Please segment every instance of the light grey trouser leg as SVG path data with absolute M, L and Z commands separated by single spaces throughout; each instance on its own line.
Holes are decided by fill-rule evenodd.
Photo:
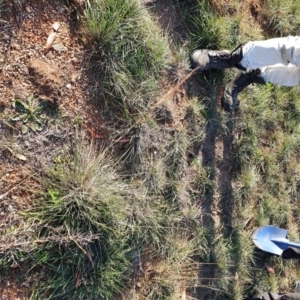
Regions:
M 281 64 L 277 64 L 277 65 L 260 68 L 261 71 L 260 76 L 266 83 L 269 82 L 275 84 L 273 85 L 282 86 L 299 86 L 300 84 L 300 67 L 297 67 L 290 64 L 286 66 Z
M 287 36 L 289 37 L 277 38 L 260 41 L 252 41 L 245 44 L 242 49 L 243 51 L 243 58 L 240 63 L 244 67 L 248 69 L 255 69 L 263 67 L 277 64 L 281 64 L 286 65 L 291 64 L 300 67 L 300 36 Z
M 300 299 L 300 294 L 298 293 L 289 293 L 280 295 L 276 293 L 266 292 L 262 294 L 257 297 L 260 297 L 255 299 L 273 300 L 278 300 L 282 299 L 287 300 L 295 300 Z

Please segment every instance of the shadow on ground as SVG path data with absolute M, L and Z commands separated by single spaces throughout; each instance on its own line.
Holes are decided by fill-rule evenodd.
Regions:
M 238 261 L 242 258 L 235 253 L 241 253 L 239 235 L 234 232 L 233 222 L 234 200 L 234 196 L 232 184 L 233 176 L 231 168 L 231 151 L 233 140 L 233 134 L 235 123 L 234 114 L 230 115 L 226 123 L 222 123 L 220 116 L 220 110 L 218 90 L 223 81 L 222 73 L 213 74 L 201 74 L 194 80 L 194 84 L 201 86 L 205 86 L 205 95 L 197 95 L 199 101 L 206 101 L 208 121 L 205 131 L 205 137 L 203 142 L 194 146 L 194 154 L 201 159 L 203 168 L 208 168 L 212 170 L 210 179 L 214 181 L 215 187 L 212 192 L 207 194 L 204 201 L 201 206 L 203 217 L 203 222 L 209 231 L 208 242 L 211 246 L 211 253 L 209 258 L 206 262 L 213 263 L 210 265 L 203 265 L 199 275 L 199 286 L 194 294 L 197 299 L 212 299 L 217 283 L 215 279 L 220 275 L 219 268 L 215 265 L 216 261 L 214 254 L 213 245 L 220 235 L 234 244 L 234 255 L 235 262 L 230 269 L 230 273 L 234 276 L 238 265 Z M 215 78 L 216 74 L 218 78 L 216 82 L 207 83 L 207 78 Z

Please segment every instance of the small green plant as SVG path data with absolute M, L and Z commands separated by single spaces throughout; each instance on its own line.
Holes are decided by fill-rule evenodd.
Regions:
M 19 121 L 22 122 L 22 128 L 21 126 L 22 133 L 26 133 L 30 129 L 33 131 L 41 131 L 46 122 L 46 116 L 43 112 L 46 104 L 44 101 L 40 101 L 31 94 L 25 101 L 19 99 L 14 102 L 13 105 L 17 112 L 14 116 L 12 116 L 10 120 L 15 122 Z

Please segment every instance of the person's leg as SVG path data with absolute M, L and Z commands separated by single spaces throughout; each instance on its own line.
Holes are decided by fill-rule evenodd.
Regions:
M 292 64 L 300 67 L 300 37 L 296 36 L 287 36 L 289 37 L 278 38 L 261 41 L 252 41 L 238 47 L 232 51 L 225 50 L 221 51 L 202 49 L 194 51 L 191 57 L 191 63 L 193 69 L 197 68 L 201 71 L 209 69 L 222 69 L 236 67 L 243 70 L 250 69 L 255 69 L 280 63 L 284 65 Z
M 300 300 L 300 294 L 298 293 L 288 293 L 283 295 L 282 294 L 281 298 L 278 299 L 285 300 Z
M 280 295 L 276 293 L 266 292 L 262 294 L 254 297 L 253 300 L 260 300 L 258 299 L 267 300 L 300 300 L 300 294 L 298 293 L 289 293 Z
M 255 69 L 267 66 L 278 64 L 286 65 L 291 64 L 300 67 L 300 36 L 288 36 L 288 37 L 269 39 L 269 40 L 249 42 L 245 44 L 242 48 L 243 53 L 243 57 L 240 63 L 243 67 L 251 69 Z
M 244 88 L 252 83 L 262 84 L 266 84 L 265 80 L 261 77 L 261 72 L 260 68 L 255 70 L 249 70 L 241 72 L 239 72 L 237 76 L 230 83 L 226 85 L 224 93 L 222 99 L 222 105 L 225 111 L 229 112 L 235 109 L 238 101 L 237 99 L 238 95 Z
M 237 102 L 237 97 L 240 92 L 247 86 L 252 83 L 262 84 L 271 83 L 278 86 L 300 86 L 300 68 L 292 65 L 285 66 L 281 64 L 276 65 L 262 68 L 254 70 L 248 70 L 245 72 L 239 72 L 238 76 L 227 85 L 226 86 L 224 94 L 222 101 L 223 106 L 226 111 L 231 111 L 235 109 Z
M 260 69 L 261 71 L 260 76 L 266 83 L 268 82 L 278 86 L 299 86 L 300 84 L 300 68 L 294 66 L 290 64 L 286 66 L 279 64 L 276 65 L 267 67 L 264 67 Z

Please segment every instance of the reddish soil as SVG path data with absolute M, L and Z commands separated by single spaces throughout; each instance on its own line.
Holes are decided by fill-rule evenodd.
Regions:
M 73 123 L 67 128 L 58 130 L 51 126 L 41 133 L 29 132 L 25 137 L 20 133 L 21 122 L 11 122 L 11 116 L 16 113 L 13 104 L 18 98 L 24 101 L 33 94 L 39 101 L 43 100 L 55 107 L 67 118 L 73 119 L 77 117 L 88 124 L 92 123 L 94 127 L 93 132 L 101 129 L 101 119 L 89 102 L 92 85 L 85 74 L 86 70 L 85 59 L 85 50 L 76 32 L 76 14 L 75 7 L 52 1 L 9 1 L 4 2 L 0 25 L 1 29 L 0 54 L 0 72 L 1 79 L 0 90 L 1 94 L 0 113 L 0 142 L 1 146 L 0 169 L 0 223 L 2 229 L 17 223 L 20 218 L 17 212 L 25 209 L 34 199 L 32 192 L 37 182 L 31 176 L 38 176 L 38 167 L 47 163 L 48 158 L 55 153 L 55 147 L 69 140 L 68 135 L 73 133 Z M 15 279 L 15 272 L 20 272 L 18 265 L 12 265 L 10 274 L 0 282 L 0 297 L 4 300 L 29 299 L 31 292 L 26 282 L 19 286 Z M 52 26 L 56 21 L 60 25 L 53 44 L 48 53 L 43 53 L 48 37 L 53 31 Z M 18 149 L 11 149 L 9 143 L 8 136 L 24 143 L 25 147 Z M 73 15 L 73 20 L 69 17 Z

